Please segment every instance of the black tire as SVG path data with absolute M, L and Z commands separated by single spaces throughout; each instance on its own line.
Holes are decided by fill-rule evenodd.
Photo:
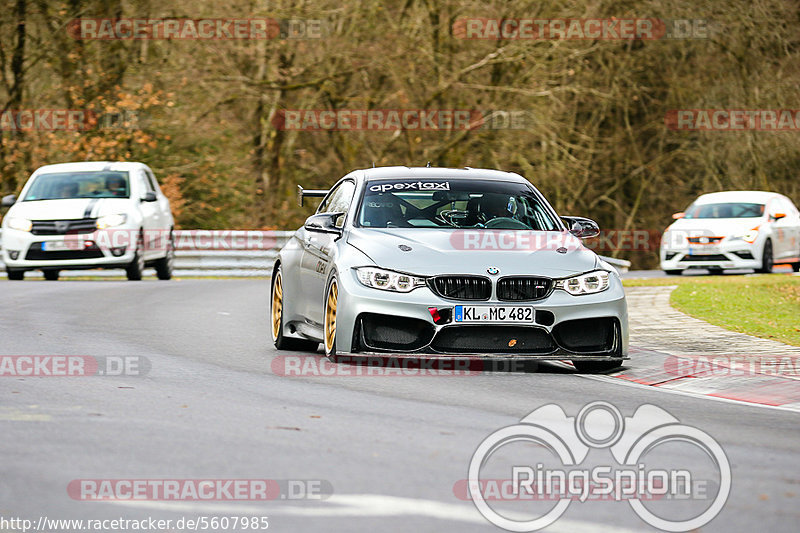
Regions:
M 58 270 L 49 269 L 47 270 L 43 270 L 43 272 L 45 280 L 52 281 L 57 281 L 59 278 L 60 271 Z
M 722 275 L 723 273 L 723 269 L 721 268 L 708 268 L 709 275 Z
M 573 361 L 573 364 L 578 372 L 581 373 L 591 374 L 605 372 L 619 368 L 622 364 L 623 360 L 599 361 Z
M 762 256 L 762 266 L 756 270 L 756 272 L 765 274 L 772 273 L 774 264 L 772 241 L 768 239 L 765 244 Z
M 664 270 L 665 275 L 678 276 L 682 275 L 683 270 Z
M 130 264 L 126 268 L 126 275 L 128 280 L 133 281 L 141 281 L 145 265 L 144 257 L 142 252 L 143 248 L 143 240 L 141 232 L 137 238 L 137 244 L 134 257 Z
M 324 302 L 323 323 L 324 327 L 323 336 L 323 346 L 326 356 L 333 361 L 336 361 L 337 356 L 336 343 L 336 317 L 338 309 L 338 280 L 335 274 L 330 277 L 326 287 Z
M 20 281 L 24 280 L 25 270 L 15 270 L 6 268 L 6 271 L 8 279 L 14 281 Z
M 794 272 L 800 272 L 800 262 L 796 262 L 791 264 L 792 268 Z
M 283 333 L 284 325 L 282 310 L 282 273 L 279 265 L 272 279 L 270 297 L 270 328 L 273 342 L 277 350 L 316 352 L 320 342 L 303 339 L 285 337 Z M 277 316 L 274 314 L 276 301 L 276 288 L 281 287 L 280 304 L 280 309 L 277 310 Z M 275 323 L 277 319 L 277 328 Z
M 158 280 L 170 280 L 173 274 L 174 256 L 175 253 L 174 248 L 174 237 L 171 230 L 167 244 L 167 251 L 164 257 L 157 260 L 154 264 Z

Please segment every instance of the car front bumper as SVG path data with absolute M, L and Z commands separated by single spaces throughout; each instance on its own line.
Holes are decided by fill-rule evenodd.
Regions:
M 58 269 L 122 268 L 132 262 L 135 252 L 135 247 L 126 242 L 111 242 L 98 237 L 97 233 L 82 235 L 37 235 L 27 232 L 3 228 L 2 257 L 7 268 L 18 270 Z M 54 251 L 46 249 L 52 243 L 64 243 L 62 249 Z
M 390 354 L 394 357 L 418 357 L 423 356 L 495 358 L 499 359 L 618 360 L 627 358 L 629 330 L 625 296 L 619 277 L 612 275 L 610 288 L 599 294 L 575 296 L 556 289 L 547 298 L 530 302 L 482 301 L 456 301 L 442 298 L 427 287 L 421 287 L 408 293 L 397 293 L 364 287 L 356 278 L 354 272 L 345 272 L 340 276 L 339 303 L 337 311 L 337 353 L 348 355 Z M 463 324 L 452 321 L 436 324 L 429 308 L 434 308 L 446 315 L 458 305 L 530 307 L 534 309 L 535 323 L 526 325 L 499 323 Z
M 748 269 L 761 268 L 761 247 L 741 240 L 731 241 L 726 240 L 717 245 L 682 246 L 678 247 L 662 248 L 660 252 L 660 266 L 662 270 L 683 270 L 695 268 Z

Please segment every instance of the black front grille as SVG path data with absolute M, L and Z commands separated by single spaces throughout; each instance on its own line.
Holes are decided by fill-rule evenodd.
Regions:
M 358 322 L 361 335 L 360 341 L 367 349 L 389 351 L 414 351 L 426 346 L 434 335 L 434 327 L 429 323 L 418 319 L 370 313 L 365 313 L 359 316 Z
M 83 218 L 85 219 L 63 220 L 36 220 L 32 221 L 32 226 L 31 233 L 35 235 L 53 235 L 83 233 L 91 233 L 97 229 L 96 224 L 96 219 L 92 218 Z
M 457 300 L 489 300 L 492 291 L 491 282 L 488 278 L 477 276 L 437 276 L 431 280 L 430 285 L 431 289 L 439 295 L 445 298 Z
M 499 280 L 497 286 L 497 299 L 507 301 L 530 301 L 542 299 L 548 296 L 553 289 L 553 282 L 550 278 L 528 277 L 506 277 Z
M 720 242 L 724 237 L 716 237 L 718 236 L 710 237 L 701 236 L 699 237 L 688 237 L 687 240 L 692 244 L 716 244 Z
M 530 354 L 548 354 L 556 351 L 556 345 L 550 335 L 543 329 L 532 327 L 506 326 L 479 326 L 452 326 L 443 328 L 435 337 L 431 346 L 434 350 L 444 353 L 456 353 L 469 354 L 473 353 L 492 354 L 525 353 Z
M 36 242 L 31 245 L 24 259 L 37 261 L 44 260 L 62 260 L 85 259 L 95 259 L 104 257 L 103 252 L 95 245 L 79 250 L 69 250 L 45 251 L 41 249 L 42 242 Z
M 709 254 L 707 255 L 688 255 L 681 259 L 681 261 L 697 262 L 706 261 L 731 261 L 728 257 L 722 254 Z

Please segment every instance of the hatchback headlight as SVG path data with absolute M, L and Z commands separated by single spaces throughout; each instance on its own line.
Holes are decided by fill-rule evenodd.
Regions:
M 32 223 L 31 220 L 16 217 L 12 217 L 7 220 L 7 226 L 11 229 L 27 232 L 31 231 L 32 227 Z
M 593 294 L 607 290 L 610 284 L 609 279 L 609 273 L 606 271 L 599 270 L 556 281 L 556 288 L 564 290 L 570 294 L 574 295 Z
M 408 274 L 393 271 L 374 267 L 359 267 L 355 269 L 359 281 L 365 286 L 377 289 L 405 293 L 413 290 L 426 284 L 425 278 L 415 276 Z
M 738 235 L 734 236 L 728 238 L 729 241 L 738 241 L 742 240 L 748 243 L 752 244 L 758 239 L 759 231 L 759 226 L 748 231 L 742 235 Z
M 97 229 L 103 229 L 120 226 L 126 222 L 127 218 L 126 214 L 114 214 L 110 215 L 103 216 L 97 219 L 96 223 Z

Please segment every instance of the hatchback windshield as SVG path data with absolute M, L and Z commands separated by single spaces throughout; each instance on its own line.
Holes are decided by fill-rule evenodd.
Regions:
M 685 219 L 691 219 L 732 218 L 758 218 L 762 216 L 765 208 L 764 204 L 748 203 L 716 203 L 712 204 L 693 205 L 688 208 L 685 213 Z
M 550 211 L 525 184 L 495 181 L 430 179 L 391 179 L 370 181 L 366 185 L 362 203 L 357 218 L 358 225 L 363 227 L 382 228 L 475 228 L 554 231 L 561 228 Z
M 128 172 L 118 171 L 93 171 L 87 172 L 52 173 L 37 176 L 23 199 L 25 201 L 84 198 L 129 198 L 129 181 Z

